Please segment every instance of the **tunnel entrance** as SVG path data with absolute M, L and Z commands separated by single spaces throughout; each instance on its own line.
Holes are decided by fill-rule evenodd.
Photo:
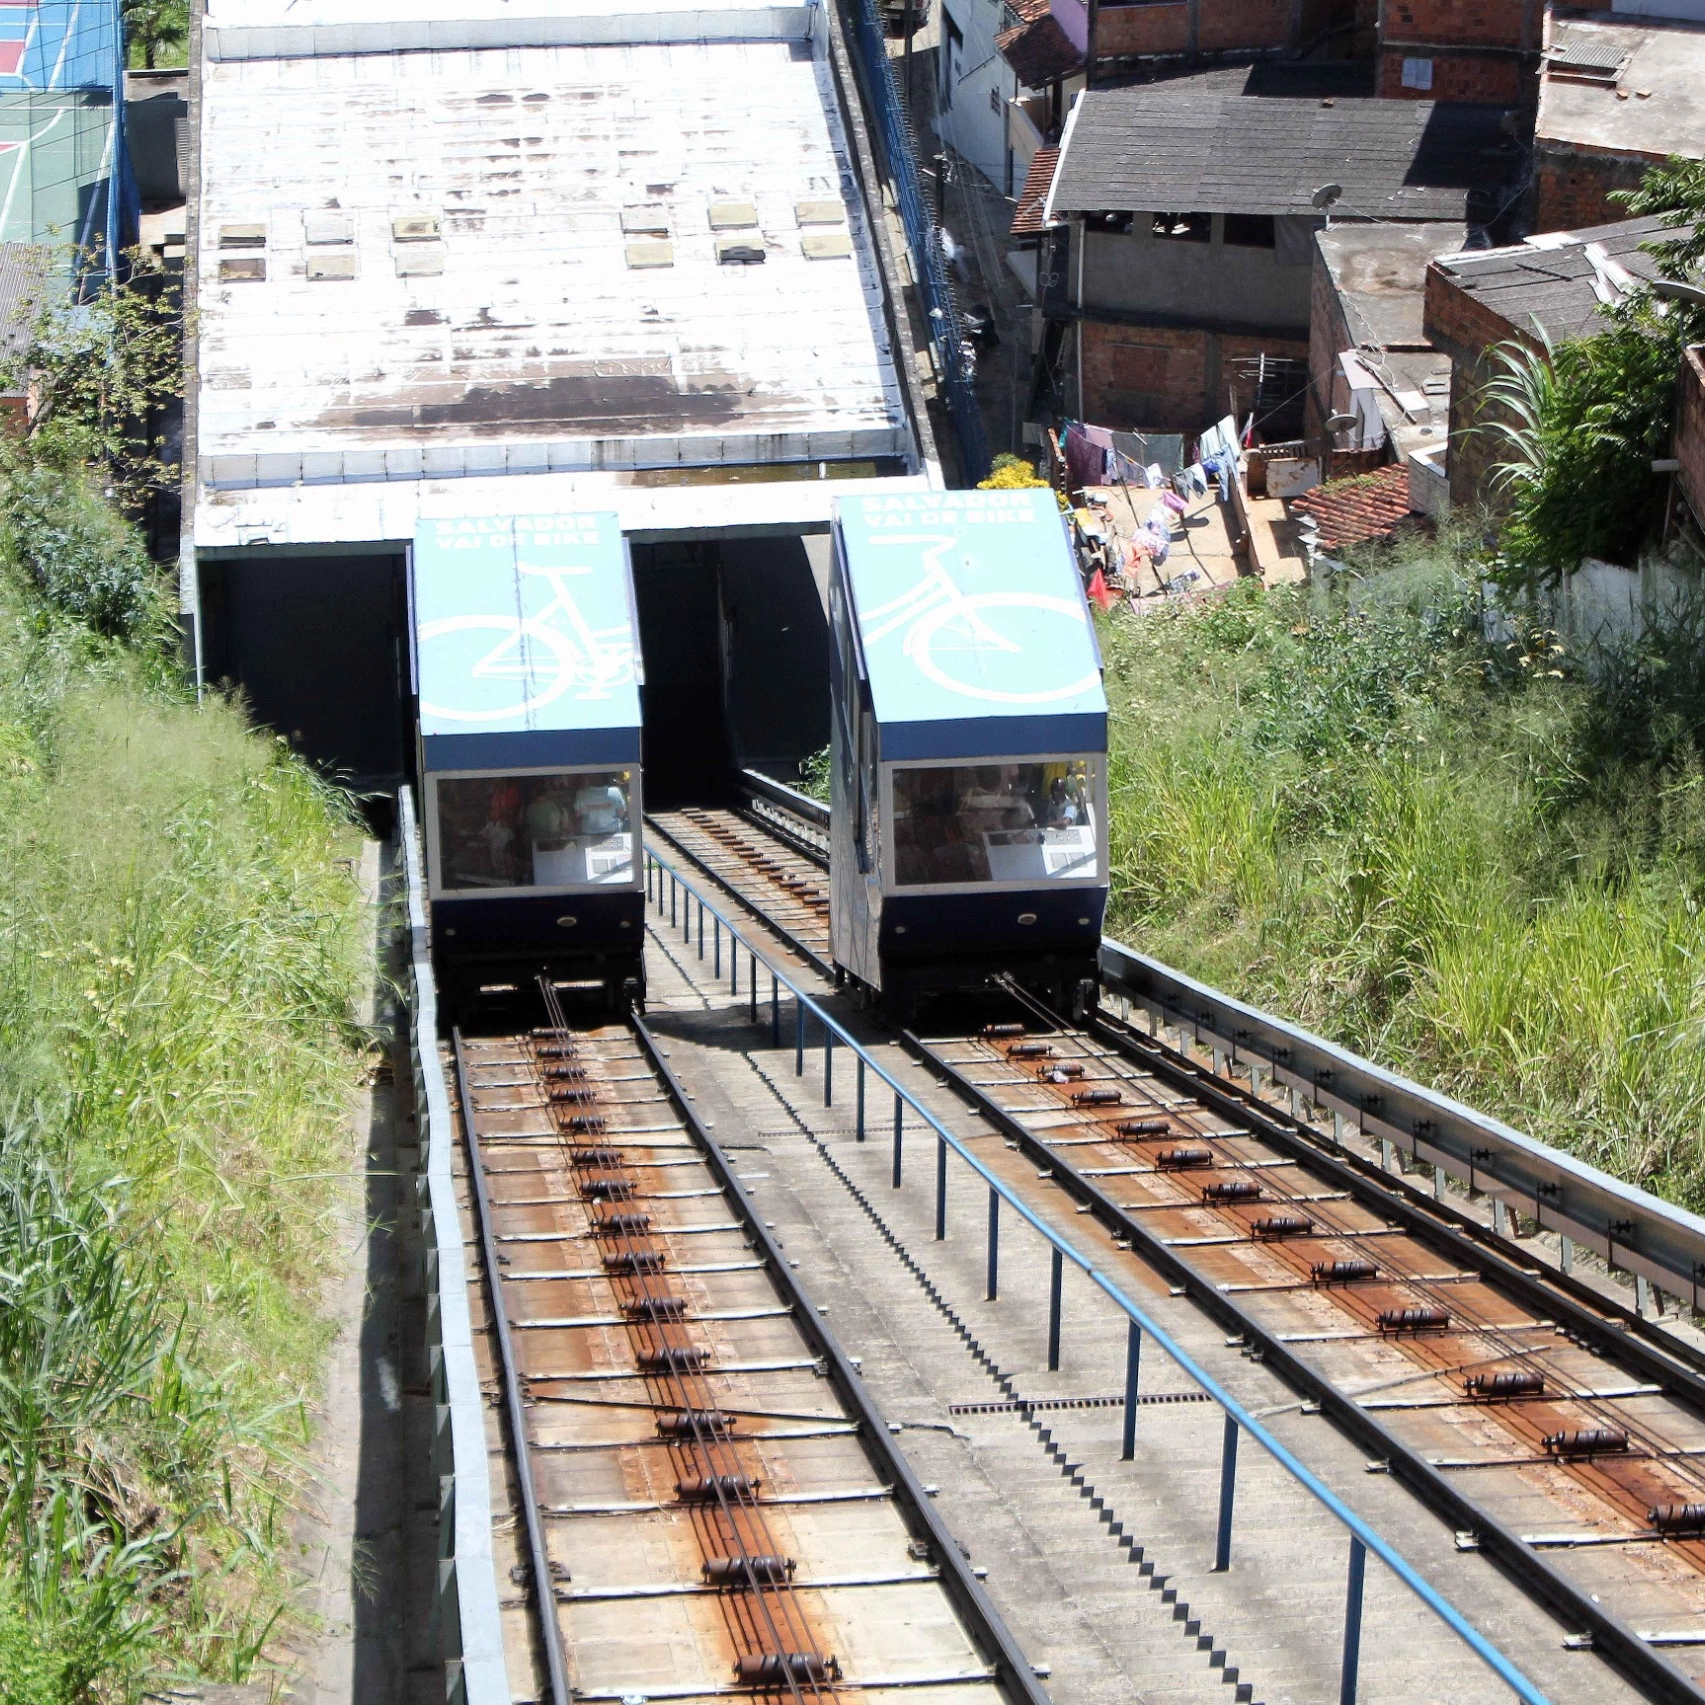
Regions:
M 240 689 L 256 720 L 286 737 L 297 751 L 354 792 L 394 788 L 407 774 L 411 742 L 404 558 L 399 554 L 300 556 L 268 553 L 203 562 L 200 569 L 200 613 L 204 679 Z
M 727 801 L 732 771 L 749 766 L 791 780 L 800 764 L 828 742 L 828 630 L 811 554 L 826 558 L 827 541 L 777 538 L 635 545 L 633 555 L 641 641 L 645 660 L 644 739 L 647 803 L 659 809 Z

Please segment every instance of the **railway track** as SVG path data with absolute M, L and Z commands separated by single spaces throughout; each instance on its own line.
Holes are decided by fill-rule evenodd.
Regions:
M 1526 1261 L 1519 1247 L 1418 1196 L 1240 1083 L 1110 1016 L 1076 1027 L 1015 994 L 1011 1022 L 976 1036 L 904 1037 L 904 1044 L 1028 1160 L 1034 1193 L 1062 1188 L 1129 1250 L 1197 1304 L 1369 1453 L 1370 1465 L 1398 1476 L 1453 1526 L 1459 1548 L 1484 1550 L 1651 1697 L 1705 1699 L 1705 1381 L 1686 1348 L 1640 1336 L 1613 1303 L 1600 1305 Z M 785 939 L 789 926 L 772 911 L 764 832 L 750 821 L 707 811 L 674 844 Z M 817 960 L 815 937 L 793 941 L 802 957 Z
M 847 1361 L 805 1297 L 644 1024 L 571 1030 L 546 984 L 550 1025 L 523 1035 L 452 1039 L 456 1098 L 483 1258 L 527 1563 L 520 1568 L 533 1607 L 535 1698 L 618 1701 L 753 1696 L 805 1705 L 831 1695 L 928 1693 L 957 1705 L 1048 1705 L 1033 1676 L 932 1510 Z
M 691 807 L 648 816 L 648 827 L 752 908 L 774 935 L 822 975 L 833 978 L 830 943 L 827 851 L 812 852 L 804 834 L 784 840 L 749 816 L 723 810 Z

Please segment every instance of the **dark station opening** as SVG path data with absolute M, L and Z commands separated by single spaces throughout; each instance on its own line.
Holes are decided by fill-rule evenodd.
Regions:
M 272 553 L 202 562 L 200 573 L 201 625 L 204 679 L 214 687 L 239 692 L 258 721 L 272 728 L 333 779 L 358 794 L 389 795 L 408 773 L 412 746 L 404 559 L 400 554 L 301 556 Z M 376 830 L 388 829 L 389 797 L 376 797 L 366 803 Z
M 786 781 L 797 779 L 801 763 L 827 746 L 829 727 L 827 622 L 810 555 L 799 537 L 635 545 L 633 555 L 641 641 L 645 659 L 644 756 L 648 807 L 659 809 L 727 802 L 733 771 L 751 767 Z

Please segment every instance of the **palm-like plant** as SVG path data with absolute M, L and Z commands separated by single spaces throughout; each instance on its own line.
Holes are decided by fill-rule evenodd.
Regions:
M 144 69 L 157 69 L 165 58 L 174 64 L 183 62 L 180 57 L 187 48 L 189 29 L 187 0 L 123 0 L 122 9 L 126 38 L 133 55 L 140 54 Z

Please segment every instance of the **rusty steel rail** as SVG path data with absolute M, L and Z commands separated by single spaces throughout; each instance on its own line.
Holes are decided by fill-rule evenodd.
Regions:
M 793 1308 L 795 1320 L 812 1353 L 823 1361 L 830 1386 L 860 1424 L 860 1440 L 889 1483 L 907 1522 L 929 1548 L 951 1602 L 995 1666 L 997 1678 L 1017 1705 L 1051 1705 L 1050 1698 L 942 1519 L 902 1451 L 895 1444 L 888 1425 L 846 1353 L 827 1326 L 736 1177 L 731 1162 L 698 1113 L 645 1022 L 636 1016 L 629 1021 L 653 1068 L 736 1211 L 753 1246 L 763 1260 L 773 1284 Z
M 712 917 L 727 935 L 731 958 L 743 946 L 754 969 L 761 964 L 771 979 L 773 1014 L 776 992 L 785 987 L 795 1007 L 796 1064 L 802 1071 L 807 1015 L 820 1027 L 824 1051 L 826 1100 L 833 1100 L 833 1052 L 844 1049 L 856 1064 L 859 1132 L 866 1130 L 867 1078 L 875 1080 L 878 1096 L 892 1094 L 894 1110 L 893 1183 L 902 1185 L 902 1115 L 908 1110 L 932 1132 L 937 1148 L 935 1181 L 938 1234 L 945 1214 L 947 1155 L 953 1153 L 986 1185 L 991 1197 L 990 1228 L 998 1223 L 992 1206 L 997 1199 L 1051 1247 L 1050 1366 L 1057 1365 L 1063 1270 L 1068 1263 L 1122 1311 L 1130 1325 L 1126 1403 L 1129 1423 L 1136 1401 L 1134 1372 L 1144 1334 L 1219 1405 L 1226 1420 L 1221 1490 L 1216 1522 L 1216 1568 L 1230 1565 L 1238 1440 L 1247 1434 L 1345 1529 L 1349 1537 L 1348 1588 L 1343 1647 L 1341 1700 L 1348 1705 L 1356 1700 L 1366 1558 L 1371 1551 L 1526 1705 L 1547 1705 L 1545 1694 L 1412 1566 L 1404 1555 L 1352 1510 L 1195 1358 L 1081 1246 L 1047 1222 L 854 1037 L 798 980 L 798 973 L 765 957 L 733 920 L 653 848 L 647 850 L 648 892 L 663 914 L 675 900 Z M 670 878 L 670 901 L 663 900 L 665 874 Z M 995 1254 L 991 1238 L 991 1278 Z
M 1505 1211 L 1519 1214 L 1699 1310 L 1705 1310 L 1705 1220 L 1471 1108 L 1213 988 L 1118 941 L 1104 937 L 1099 953 L 1102 986 L 1236 1065 L 1253 1065 L 1371 1138 L 1389 1143 L 1412 1160 L 1438 1168 L 1468 1188 L 1487 1194 Z M 827 822 L 826 809 L 789 789 L 746 771 L 741 781 L 778 810 L 789 810 L 817 831 Z
M 467 1145 L 470 1186 L 484 1261 L 490 1307 L 527 1543 L 540 1645 L 545 1655 L 553 1705 L 572 1705 L 567 1660 L 560 1621 L 555 1611 L 553 1583 L 533 1472 L 532 1451 L 526 1423 L 524 1388 L 514 1349 L 503 1274 L 461 1033 L 458 1028 L 452 1034 L 455 1080 L 464 1141 Z
M 1368 1136 L 1390 1142 L 1413 1159 L 1441 1168 L 1458 1181 L 1687 1302 L 1695 1311 L 1705 1307 L 1705 1218 L 1653 1196 L 1486 1115 L 1385 1069 L 1294 1025 L 1250 1007 L 1116 941 L 1104 940 L 1099 954 L 1103 985 L 1237 1064 L 1256 1063 L 1315 1104 L 1337 1114 Z
M 1208 1280 L 1187 1255 L 1059 1152 L 1049 1146 L 931 1043 L 907 1031 L 901 1040 L 984 1118 L 1050 1174 L 1056 1183 L 1170 1283 L 1184 1287 L 1193 1303 L 1260 1352 L 1261 1358 L 1290 1388 L 1319 1405 L 1322 1414 L 1458 1530 L 1474 1534 L 1478 1547 L 1580 1631 L 1591 1634 L 1593 1646 L 1655 1700 L 1684 1699 L 1705 1705 L 1705 1693 L 1598 1597 L 1572 1580 L 1455 1484 L 1397 1431 L 1343 1392 L 1256 1311 Z M 1312 1153 L 1302 1163 L 1318 1176 L 1402 1222 L 1411 1236 L 1485 1272 L 1487 1279 L 1537 1312 L 1562 1313 L 1567 1304 L 1551 1287 L 1535 1281 L 1513 1260 L 1489 1260 L 1486 1245 L 1440 1225 L 1392 1212 L 1392 1200 L 1349 1167 L 1329 1167 Z M 1207 1074 L 1167 1060 L 1157 1047 L 1137 1057 L 1142 1069 L 1283 1151 L 1295 1153 L 1280 1122 L 1247 1098 L 1217 1091 Z M 1582 1314 L 1575 1317 L 1584 1337 L 1589 1327 L 1601 1355 L 1615 1348 L 1621 1360 L 1670 1385 L 1678 1383 L 1676 1366 L 1643 1356 L 1605 1325 Z M 1056 1038 L 1084 1035 L 1065 1020 L 1055 1018 Z M 1119 1041 L 1094 1025 L 1087 1034 Z

